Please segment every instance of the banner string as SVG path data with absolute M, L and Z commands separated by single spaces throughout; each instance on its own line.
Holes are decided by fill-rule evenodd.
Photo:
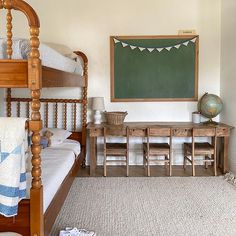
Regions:
M 164 50 L 170 51 L 173 48 L 179 49 L 182 46 L 189 46 L 187 45 L 191 42 L 195 44 L 197 37 L 193 37 L 195 38 L 188 40 L 181 43 L 176 44 L 171 46 L 165 47 L 150 47 L 138 46 L 132 45 L 126 42 L 122 42 L 122 41 L 115 38 L 112 39 L 114 39 L 114 43 L 116 44 L 120 43 L 122 46 L 123 47 L 128 47 L 132 49 L 133 50 L 137 48 L 138 49 L 142 52 L 145 50 L 150 51 L 148 52 L 153 52 L 154 50 L 158 52 L 160 52 Z

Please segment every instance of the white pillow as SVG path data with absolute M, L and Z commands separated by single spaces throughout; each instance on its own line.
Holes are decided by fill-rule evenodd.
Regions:
M 44 128 L 44 132 L 46 130 L 50 130 L 53 134 L 53 136 L 51 138 L 51 146 L 59 145 L 60 144 L 69 137 L 72 133 L 66 130 L 58 128 L 46 128 L 45 130 Z

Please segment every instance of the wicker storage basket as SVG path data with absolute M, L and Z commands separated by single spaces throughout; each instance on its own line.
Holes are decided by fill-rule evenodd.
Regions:
M 126 112 L 104 112 L 107 123 L 113 125 L 122 125 L 124 121 L 125 117 L 128 113 Z

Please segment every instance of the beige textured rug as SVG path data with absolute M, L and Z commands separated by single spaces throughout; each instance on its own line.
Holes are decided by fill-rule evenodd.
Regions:
M 98 236 L 184 236 L 226 235 L 229 236 L 236 236 L 236 187 L 228 183 L 221 177 L 152 177 L 148 178 L 144 177 L 132 178 L 134 177 L 114 178 L 108 177 L 106 178 L 76 178 L 69 194 L 52 230 L 52 236 L 58 235 L 59 230 L 67 226 L 90 229 L 95 231 Z

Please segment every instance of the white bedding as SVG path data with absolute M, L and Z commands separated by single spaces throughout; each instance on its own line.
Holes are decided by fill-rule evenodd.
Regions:
M 42 165 L 42 170 L 43 196 L 43 208 L 44 212 L 45 212 L 64 179 L 73 165 L 75 160 L 76 155 L 80 149 L 80 145 L 79 142 L 71 140 L 65 140 L 63 144 L 57 147 L 52 147 L 43 149 L 41 153 Z M 26 176 L 27 178 L 27 196 L 29 199 L 29 192 L 31 184 L 31 174 L 29 171 Z
M 42 65 L 60 70 L 67 72 L 74 73 L 81 75 L 83 75 L 83 66 L 81 62 L 82 61 L 78 59 L 77 61 L 70 59 L 73 54 L 72 50 L 71 53 L 66 55 L 68 56 L 63 55 L 53 48 L 47 45 L 48 44 L 41 43 L 39 47 L 40 55 L 40 57 L 42 61 Z M 30 50 L 29 40 L 23 39 L 13 39 L 13 43 L 12 47 L 13 51 L 12 59 L 27 59 L 27 58 L 29 54 Z M 0 38 L 0 59 L 2 59 L 7 58 L 6 53 L 6 48 L 7 46 L 6 39 L 2 38 Z
M 70 139 L 66 139 L 62 144 L 55 146 L 52 147 L 48 147 L 48 149 L 55 149 L 72 150 L 74 152 L 75 156 L 78 156 L 80 154 L 81 148 L 80 143 L 77 141 Z

